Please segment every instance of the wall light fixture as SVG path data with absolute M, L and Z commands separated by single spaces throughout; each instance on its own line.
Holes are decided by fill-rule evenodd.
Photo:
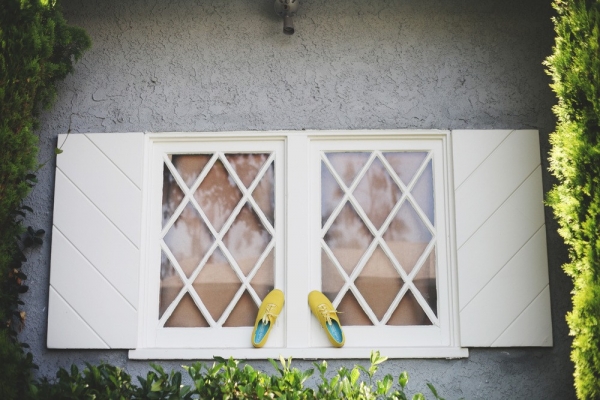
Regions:
M 296 15 L 299 5 L 299 0 L 275 0 L 274 6 L 276 14 L 283 18 L 283 33 L 289 35 L 294 34 L 294 27 L 292 18 Z

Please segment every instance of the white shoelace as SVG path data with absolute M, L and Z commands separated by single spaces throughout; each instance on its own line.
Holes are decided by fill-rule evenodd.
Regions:
M 326 319 L 328 325 L 332 325 L 331 315 L 337 315 L 338 312 L 335 310 L 329 310 L 326 304 L 320 304 L 318 307 L 319 313 L 321 314 L 322 318 Z
M 278 314 L 273 314 L 273 309 L 276 308 L 276 304 L 269 303 L 266 307 L 265 313 L 262 318 L 262 323 L 266 325 L 267 324 L 274 321 L 278 316 Z

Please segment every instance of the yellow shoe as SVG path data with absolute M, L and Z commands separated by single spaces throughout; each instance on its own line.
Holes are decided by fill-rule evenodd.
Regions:
M 283 307 L 284 301 L 284 295 L 282 291 L 277 289 L 275 289 L 270 292 L 265 297 L 259 309 L 252 334 L 252 345 L 258 348 L 263 347 L 267 340 L 270 332 L 275 322 Z
M 341 347 L 345 344 L 345 339 L 337 313 L 336 309 L 334 308 L 332 304 L 324 294 L 318 291 L 313 291 L 309 293 L 308 300 L 312 313 L 316 316 L 324 329 L 332 345 L 336 347 Z

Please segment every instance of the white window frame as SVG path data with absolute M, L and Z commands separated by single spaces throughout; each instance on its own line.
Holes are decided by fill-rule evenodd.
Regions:
M 246 327 L 211 329 L 204 328 L 201 335 L 192 328 L 160 328 L 158 319 L 160 282 L 154 278 L 160 271 L 160 234 L 163 230 L 161 213 L 162 199 L 162 182 L 155 178 L 162 176 L 165 154 L 212 154 L 224 151 L 237 153 L 268 152 L 274 154 L 276 198 L 283 198 L 283 170 L 283 146 L 284 142 L 281 138 L 277 139 L 256 141 L 252 138 L 240 138 L 235 141 L 227 141 L 204 138 L 188 141 L 154 140 L 150 150 L 150 169 L 152 178 L 149 185 L 147 221 L 147 257 L 144 270 L 148 273 L 146 284 L 140 287 L 146 292 L 144 304 L 146 308 L 140 339 L 147 346 L 153 348 L 197 348 L 201 346 L 207 348 L 218 348 L 220 343 L 230 343 L 232 348 L 243 348 L 251 334 L 252 328 Z M 283 272 L 284 254 L 283 234 L 275 236 L 275 287 L 282 287 L 285 280 Z M 275 224 L 275 232 L 283 231 L 284 223 L 284 207 L 276 207 Z M 283 343 L 283 333 L 281 329 L 274 329 L 269 339 L 273 345 L 281 347 Z M 235 343 L 241 344 L 235 347 Z
M 455 358 L 468 356 L 468 349 L 460 347 L 458 321 L 458 297 L 454 227 L 453 183 L 451 171 L 452 155 L 448 131 L 434 130 L 422 131 L 397 130 L 393 131 L 287 131 L 263 132 L 173 133 L 147 134 L 142 215 L 148 216 L 143 222 L 142 235 L 137 348 L 128 352 L 131 359 L 209 359 L 216 355 L 249 359 L 275 358 L 281 355 L 297 358 L 364 358 L 373 350 L 382 350 L 386 356 L 397 358 Z M 276 207 L 277 241 L 276 263 L 282 270 L 276 274 L 276 287 L 282 289 L 286 296 L 286 304 L 266 346 L 260 349 L 251 348 L 250 340 L 251 328 L 218 328 L 206 336 L 193 328 L 166 328 L 171 332 L 156 327 L 158 308 L 160 250 L 156 245 L 162 219 L 156 206 L 162 197 L 162 171 L 163 153 L 194 153 L 218 151 L 262 152 L 281 146 L 276 157 L 276 196 L 279 200 Z M 426 150 L 434 152 L 434 171 L 438 269 L 437 273 L 439 326 L 379 327 L 344 327 L 346 345 L 340 349 L 330 347 L 316 319 L 311 315 L 306 298 L 309 292 L 320 287 L 320 163 L 318 151 L 325 150 Z M 231 343 L 246 343 L 238 347 Z
M 433 162 L 435 221 L 435 229 L 438 234 L 434 235 L 436 251 L 436 276 L 438 303 L 437 324 L 429 326 L 408 326 L 400 328 L 392 326 L 378 326 L 376 340 L 379 346 L 396 347 L 396 343 L 402 343 L 402 347 L 420 347 L 437 346 L 442 347 L 451 345 L 450 318 L 451 292 L 448 287 L 450 269 L 448 245 L 444 239 L 448 232 L 446 219 L 449 214 L 444 175 L 446 163 L 442 140 L 432 138 L 384 138 L 374 139 L 370 137 L 330 137 L 312 137 L 309 164 L 311 168 L 311 188 L 321 187 L 312 182 L 320 182 L 321 172 L 321 152 L 379 151 L 383 152 L 402 151 L 428 152 Z M 311 285 L 315 288 L 321 287 L 321 272 L 320 268 L 321 258 L 321 192 L 314 190 L 310 191 L 311 241 Z M 373 337 L 373 326 L 345 326 L 346 340 L 345 346 L 363 348 L 364 337 Z M 314 317 L 311 321 L 311 339 L 314 346 L 327 347 L 328 343 Z

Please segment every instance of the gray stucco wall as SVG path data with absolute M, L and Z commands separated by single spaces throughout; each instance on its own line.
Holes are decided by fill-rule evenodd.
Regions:
M 383 0 L 302 0 L 294 37 L 281 34 L 281 21 L 273 13 L 271 0 L 218 1 L 214 0 L 61 0 L 67 21 L 87 29 L 94 46 L 76 66 L 76 72 L 60 85 L 58 102 L 42 116 L 40 161 L 49 161 L 38 175 L 40 181 L 28 201 L 36 211 L 28 223 L 51 232 L 56 136 L 64 132 L 195 131 L 298 129 L 487 128 L 539 128 L 544 161 L 548 153 L 548 135 L 555 125 L 550 109 L 554 101 L 541 62 L 550 53 L 553 38 L 550 0 Z M 563 317 L 570 307 L 570 283 L 559 267 L 566 261 L 566 251 L 556 232 L 556 225 L 547 209 L 548 242 L 555 347 L 540 349 L 472 349 L 468 360 L 397 360 L 386 362 L 381 375 L 409 370 L 412 388 L 425 391 L 424 380 L 431 380 L 446 398 L 489 399 L 573 399 L 572 366 L 568 359 L 571 340 Z M 58 367 L 103 360 L 126 367 L 132 375 L 146 373 L 147 362 L 128 361 L 126 351 L 51 351 L 45 348 L 51 235 L 40 250 L 33 253 L 28 268 L 31 290 L 25 297 L 28 320 L 21 338 L 30 344 L 42 375 L 53 375 Z M 333 368 L 356 361 L 331 361 Z M 163 362 L 167 368 L 179 368 L 180 362 Z M 551 177 L 545 172 L 545 190 L 552 185 Z M 272 371 L 267 362 L 255 362 L 256 366 Z M 295 365 L 308 368 L 311 363 L 298 361 Z

